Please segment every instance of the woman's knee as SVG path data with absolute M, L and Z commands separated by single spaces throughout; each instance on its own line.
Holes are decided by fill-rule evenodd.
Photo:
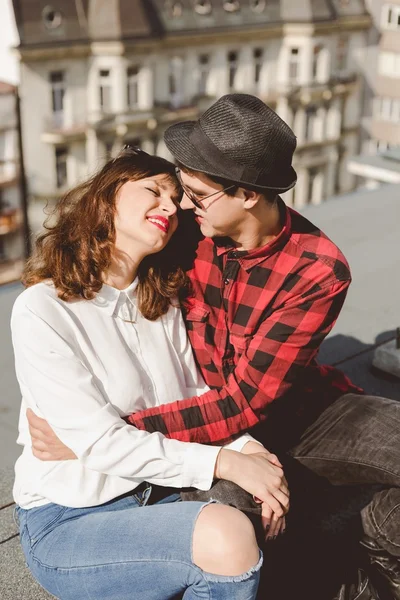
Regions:
M 193 537 L 193 562 L 203 570 L 210 573 L 228 576 L 236 576 L 245 573 L 258 563 L 259 557 L 259 551 L 253 526 L 247 516 L 235 508 L 220 504 L 209 504 L 201 511 L 196 522 Z

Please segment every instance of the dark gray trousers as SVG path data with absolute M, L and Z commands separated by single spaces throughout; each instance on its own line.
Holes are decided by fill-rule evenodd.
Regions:
M 380 397 L 364 395 L 347 394 L 341 397 L 325 410 L 302 434 L 300 440 L 288 453 L 290 457 L 317 475 L 329 481 L 333 486 L 372 485 L 382 486 L 362 509 L 361 515 L 364 532 L 375 540 L 391 554 L 400 557 L 400 402 Z

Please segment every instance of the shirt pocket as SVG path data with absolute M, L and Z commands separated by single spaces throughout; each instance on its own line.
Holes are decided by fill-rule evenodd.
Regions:
M 209 322 L 210 314 L 210 310 L 205 304 L 195 302 L 197 303 L 192 304 L 185 314 L 185 321 L 187 330 L 191 344 L 198 362 L 201 366 L 207 368 L 207 365 L 210 365 L 212 361 L 213 351 L 213 330 Z

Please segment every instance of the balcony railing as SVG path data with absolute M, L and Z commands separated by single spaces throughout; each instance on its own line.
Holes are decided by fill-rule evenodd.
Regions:
M 0 235 L 4 235 L 12 233 L 17 231 L 21 228 L 22 222 L 22 212 L 18 209 L 8 209 L 2 208 L 4 209 L 0 209 Z

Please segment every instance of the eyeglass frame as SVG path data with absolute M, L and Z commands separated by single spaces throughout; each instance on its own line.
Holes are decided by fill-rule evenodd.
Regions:
M 202 203 L 205 200 L 217 194 L 223 193 L 235 187 L 237 187 L 236 184 L 232 184 L 229 186 L 205 196 L 200 200 L 197 199 L 195 195 L 191 190 L 187 190 L 186 186 L 182 183 L 181 176 L 181 170 L 179 167 L 175 167 L 175 173 L 181 187 L 184 193 L 194 205 L 197 208 L 204 210 Z

